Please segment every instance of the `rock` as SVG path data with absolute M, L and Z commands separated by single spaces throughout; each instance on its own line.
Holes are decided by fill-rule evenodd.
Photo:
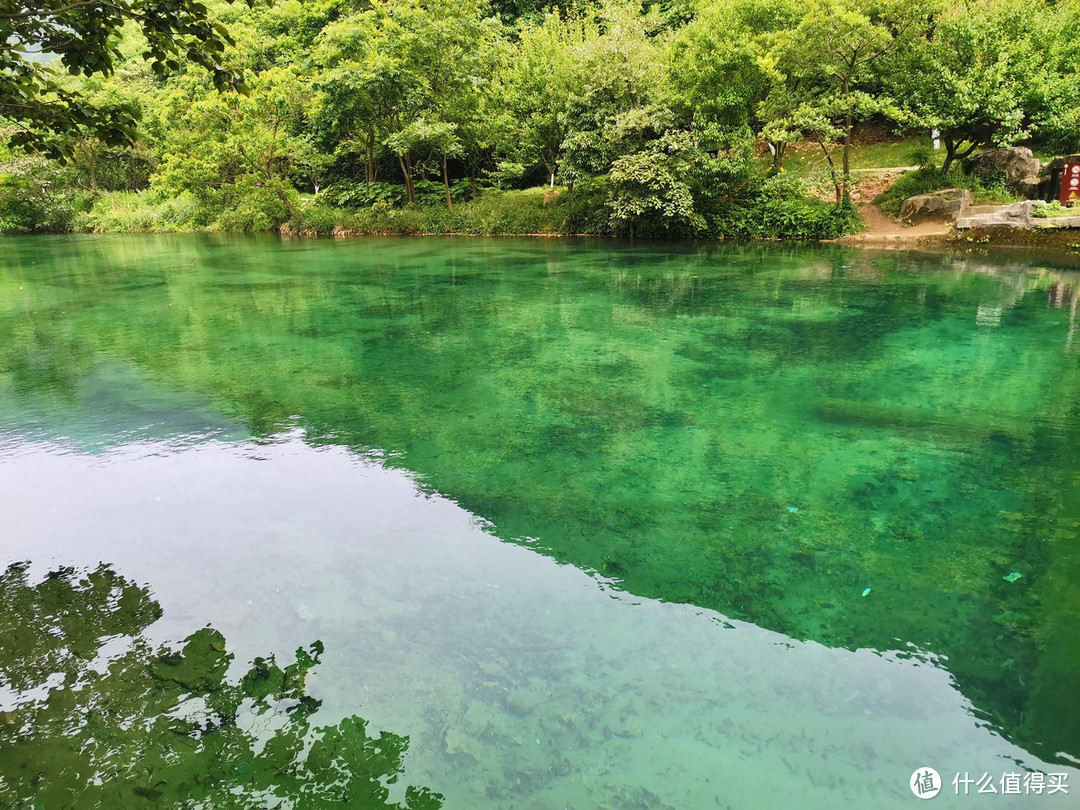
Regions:
M 447 755 L 460 763 L 476 763 L 480 761 L 483 755 L 483 746 L 476 740 L 458 729 L 450 728 L 445 731 L 444 738 L 444 749 Z
M 972 202 L 971 192 L 965 189 L 947 189 L 933 193 L 913 196 L 903 202 L 900 212 L 900 220 L 914 224 L 926 221 L 956 221 L 961 212 Z
M 1016 182 L 1013 189 L 1018 196 L 1026 200 L 1036 200 L 1042 198 L 1042 191 L 1043 179 L 1036 175 L 1023 178 Z
M 990 150 L 974 156 L 964 162 L 965 171 L 970 174 L 977 174 L 985 179 L 997 175 L 1004 176 L 1006 185 L 1014 191 L 1017 183 L 1026 178 L 1039 175 L 1041 166 L 1040 161 L 1034 157 L 1030 149 L 1026 147 L 1009 147 Z
M 961 230 L 973 228 L 999 227 L 1034 228 L 1037 222 L 1033 216 L 1034 209 L 1044 204 L 1040 201 L 1033 201 L 1029 200 L 1008 205 L 994 205 L 972 206 L 966 209 L 956 222 L 956 228 Z
M 1041 229 L 1080 229 L 1080 215 L 1074 216 L 1062 216 L 1037 220 L 1038 224 L 1037 227 Z

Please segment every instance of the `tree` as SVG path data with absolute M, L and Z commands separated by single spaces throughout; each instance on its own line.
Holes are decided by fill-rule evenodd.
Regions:
M 570 178 L 606 173 L 618 158 L 638 151 L 673 127 L 674 118 L 659 90 L 663 83 L 663 49 L 657 37 L 662 21 L 655 8 L 643 15 L 639 7 L 624 0 L 607 0 L 590 18 L 576 56 L 585 79 L 580 91 L 573 96 L 570 113 L 571 130 L 565 141 L 563 165 Z
M 855 124 L 875 115 L 895 115 L 897 108 L 890 98 L 879 92 L 868 92 L 865 87 L 873 78 L 872 65 L 909 34 L 918 15 L 919 0 L 904 2 L 900 0 L 814 0 L 797 26 L 778 37 L 766 63 L 773 75 L 772 89 L 761 108 L 763 116 L 770 120 L 764 131 L 769 140 L 791 140 L 800 136 L 810 138 L 819 144 L 828 162 L 835 189 L 837 206 L 848 199 L 851 185 L 850 158 L 851 137 Z M 838 141 L 841 146 L 841 166 L 838 172 L 830 146 Z
M 884 70 L 886 85 L 897 99 L 902 99 L 907 121 L 923 130 L 938 130 L 946 150 L 941 172 L 947 173 L 955 160 L 969 155 L 978 147 L 989 143 L 1006 146 L 1029 137 L 1034 128 L 1031 113 L 1035 97 L 1055 84 L 1046 56 L 1045 37 L 1058 38 L 1055 26 L 1042 23 L 1047 11 L 1045 5 L 1024 0 L 995 0 L 951 5 L 937 10 L 924 35 L 907 40 Z
M 574 101 L 584 90 L 585 76 L 576 52 L 585 38 L 585 21 L 578 17 L 566 17 L 553 10 L 540 21 L 523 29 L 517 44 L 499 76 L 494 91 L 496 103 L 491 105 L 501 113 L 503 139 L 501 153 L 505 159 L 530 167 L 539 163 L 545 169 L 550 187 L 554 188 L 557 175 L 564 156 L 566 141 L 571 131 L 571 119 Z
M 692 233 L 705 227 L 704 219 L 694 208 L 693 175 L 700 167 L 705 155 L 695 146 L 688 134 L 675 132 L 649 144 L 648 148 L 636 153 L 621 157 L 615 161 L 610 172 L 611 191 L 608 202 L 612 220 L 619 225 L 626 225 L 632 238 L 640 222 L 647 221 L 665 232 L 682 228 Z
M 129 110 L 104 109 L 91 104 L 81 93 L 63 86 L 56 66 L 72 75 L 112 74 L 118 57 L 119 32 L 128 23 L 139 26 L 146 43 L 144 55 L 158 75 L 178 70 L 184 58 L 208 70 L 217 89 L 244 89 L 239 73 L 222 64 L 225 48 L 233 42 L 224 26 L 212 20 L 206 6 L 198 0 L 174 0 L 164 3 L 148 3 L 137 0 L 40 0 L 34 3 L 6 0 L 0 6 L 0 40 L 7 44 L 0 50 L 0 116 L 17 127 L 9 142 L 54 156 L 70 155 L 72 133 L 88 133 L 113 146 L 133 139 L 136 121 Z
M 481 17 L 481 7 L 476 0 L 375 0 L 369 9 L 326 26 L 319 42 L 315 57 L 326 73 L 315 83 L 321 92 L 319 117 L 336 133 L 363 131 L 368 143 L 368 178 L 372 178 L 375 147 L 384 146 L 395 156 L 404 181 L 409 202 L 415 202 L 414 182 L 417 169 L 433 158 L 439 162 L 448 204 L 452 208 L 447 161 L 464 151 L 461 128 L 476 111 L 479 91 L 490 80 L 490 47 L 498 28 L 494 22 Z
M 761 106 L 775 77 L 763 61 L 778 33 L 798 25 L 803 9 L 792 0 L 713 0 L 703 6 L 696 17 L 675 34 L 669 60 L 671 104 L 710 151 L 718 148 L 740 130 L 747 130 L 755 136 L 760 136 L 765 123 L 760 116 Z M 784 156 L 784 141 L 771 142 L 775 168 L 779 168 Z

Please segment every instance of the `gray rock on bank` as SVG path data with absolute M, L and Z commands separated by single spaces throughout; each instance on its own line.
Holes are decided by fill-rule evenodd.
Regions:
M 987 180 L 995 175 L 1003 176 L 1006 184 L 1013 190 L 1022 181 L 1032 177 L 1038 177 L 1041 168 L 1041 164 L 1028 147 L 1010 147 L 989 150 L 973 156 L 964 162 L 965 173 L 978 175 Z
M 956 228 L 961 230 L 973 228 L 1000 227 L 1031 228 L 1035 226 L 1034 210 L 1044 204 L 1040 201 L 1034 201 L 1028 200 L 1010 205 L 994 205 L 972 206 L 966 208 L 956 222 Z
M 910 197 L 903 202 L 900 212 L 900 220 L 913 224 L 930 221 L 939 222 L 955 222 L 961 213 L 972 201 L 971 191 L 964 189 L 945 189 L 937 192 Z

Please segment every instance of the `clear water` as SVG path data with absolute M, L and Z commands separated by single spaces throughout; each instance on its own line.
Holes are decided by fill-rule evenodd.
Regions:
M 907 782 L 916 767 L 934 766 L 947 782 L 937 803 L 991 802 L 1004 807 L 1076 806 L 1080 786 L 1080 339 L 1076 332 L 1079 279 L 1064 262 L 787 246 L 647 246 L 553 240 L 295 241 L 177 238 L 4 239 L 0 270 L 0 569 L 14 563 L 0 582 L 0 805 L 22 807 L 240 807 L 655 808 L 899 807 L 915 801 Z M 954 796 L 953 774 L 1006 774 L 1065 773 L 1071 794 Z

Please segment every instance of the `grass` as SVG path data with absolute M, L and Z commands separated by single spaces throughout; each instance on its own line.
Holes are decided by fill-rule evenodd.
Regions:
M 1052 219 L 1055 218 L 1080 216 L 1080 206 L 1068 207 L 1062 206 L 1059 201 L 1054 201 L 1035 210 L 1033 216 L 1040 218 Z
M 97 197 L 89 211 L 77 216 L 74 229 L 99 233 L 183 232 L 199 229 L 199 205 L 194 196 L 186 192 L 174 197 L 165 197 L 148 190 L 142 193 L 130 192 L 107 192 Z
M 850 166 L 855 171 L 874 169 L 908 167 L 918 163 L 917 156 L 920 151 L 925 151 L 931 147 L 930 139 L 926 137 L 917 137 L 894 141 L 852 146 L 850 153 Z M 802 144 L 786 158 L 784 165 L 786 171 L 805 179 L 828 170 L 828 165 L 820 148 L 815 144 Z M 835 148 L 833 158 L 839 169 L 840 155 L 839 148 Z

